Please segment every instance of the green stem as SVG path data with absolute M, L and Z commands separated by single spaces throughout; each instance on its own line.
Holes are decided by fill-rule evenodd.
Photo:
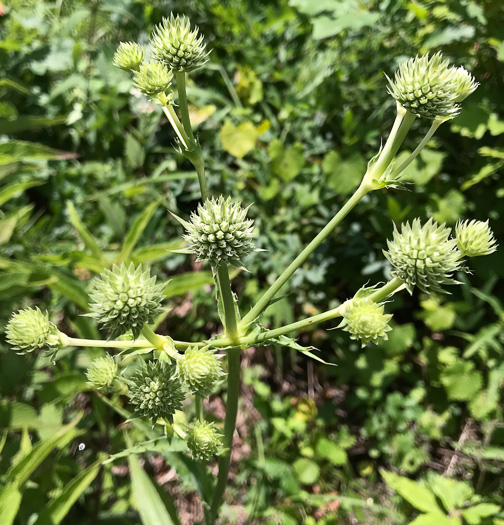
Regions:
M 222 301 L 224 312 L 224 327 L 227 338 L 234 344 L 238 342 L 239 332 L 236 311 L 236 305 L 229 278 L 228 267 L 226 263 L 220 263 L 214 272 L 219 295 Z
M 185 72 L 175 71 L 175 75 L 176 79 L 178 95 L 179 96 L 178 101 L 182 118 L 182 122 L 186 132 L 190 139 L 193 144 L 195 142 L 189 115 L 186 91 L 185 76 Z
M 228 361 L 228 384 L 226 408 L 226 415 L 224 429 L 224 436 L 223 440 L 225 451 L 224 455 L 220 456 L 218 464 L 219 470 L 217 481 L 214 492 L 210 513 L 210 523 L 215 523 L 223 500 L 225 490 L 227 485 L 231 454 L 233 443 L 233 437 L 236 424 L 236 420 L 238 408 L 238 402 L 240 390 L 240 376 L 241 356 L 239 348 L 233 348 L 227 351 Z
M 156 334 L 149 325 L 145 324 L 144 325 L 141 332 L 144 337 L 157 349 L 162 350 L 164 346 L 168 341 L 166 337 Z
M 177 135 L 185 150 L 189 150 L 190 139 L 179 120 L 173 108 L 173 106 L 169 105 L 163 105 L 162 107 L 165 114 Z
M 405 281 L 395 276 L 394 278 L 379 289 L 378 289 L 368 297 L 375 302 L 380 302 L 388 298 L 401 288 L 405 283 Z
M 147 341 L 135 340 L 137 341 L 120 341 L 98 340 L 85 339 L 77 338 L 67 337 L 68 341 L 68 346 L 83 347 L 94 347 L 98 348 L 102 347 L 107 348 L 149 348 L 153 346 Z
M 422 150 L 438 128 L 444 121 L 444 119 L 435 119 L 432 124 L 429 130 L 423 139 L 417 147 L 409 157 L 397 168 L 392 172 L 391 178 L 394 179 L 415 159 Z
M 207 200 L 209 196 L 209 191 L 206 178 L 205 171 L 204 162 L 202 153 L 200 145 L 196 145 L 194 151 L 189 154 L 187 154 L 187 158 L 191 161 L 196 170 L 200 187 L 201 194 L 203 202 Z
M 303 250 L 296 258 L 284 271 L 264 294 L 260 298 L 251 310 L 245 316 L 240 323 L 240 327 L 244 328 L 251 324 L 268 305 L 269 303 L 294 273 L 308 258 L 313 252 L 339 224 L 353 208 L 372 188 L 365 184 L 361 184 L 352 196 L 333 218 L 319 233 Z
M 204 421 L 204 398 L 198 394 L 196 394 L 195 397 L 195 406 L 196 416 L 200 421 Z

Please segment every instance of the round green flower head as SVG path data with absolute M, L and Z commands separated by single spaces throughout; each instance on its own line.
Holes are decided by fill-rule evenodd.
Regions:
M 107 390 L 113 383 L 117 373 L 118 366 L 113 357 L 107 354 L 105 357 L 98 358 L 93 360 L 87 370 L 87 376 L 89 384 L 92 388 L 99 390 Z
M 157 62 L 149 62 L 141 65 L 139 70 L 134 73 L 134 84 L 144 95 L 152 99 L 161 94 L 165 94 L 169 87 L 173 77 L 173 75 L 164 64 Z M 170 91 L 169 100 L 174 97 Z
M 199 30 L 196 26 L 191 32 L 190 20 L 185 16 L 179 16 L 175 17 L 172 12 L 169 18 L 163 18 L 162 23 L 154 31 L 152 37 L 152 42 L 154 49 L 154 56 L 155 60 L 165 63 L 170 69 L 182 72 L 190 72 L 204 65 L 208 60 L 209 51 L 206 51 L 206 45 L 203 41 L 203 36 L 199 34 Z
M 187 234 L 183 237 L 190 245 L 190 249 L 198 256 L 198 260 L 208 261 L 213 265 L 217 265 L 223 262 L 232 264 L 236 266 L 242 266 L 241 259 L 254 250 L 253 235 L 253 220 L 246 218 L 248 208 L 242 208 L 239 203 L 232 202 L 231 197 L 225 198 L 221 196 L 216 200 L 212 198 L 198 206 L 197 212 L 192 214 L 190 222 L 183 222 L 187 229 Z
M 458 115 L 460 108 L 458 104 L 478 87 L 473 78 L 464 68 L 450 67 L 448 60 L 444 60 L 440 52 L 430 57 L 428 55 L 412 58 L 400 66 L 393 81 L 387 77 L 389 81 L 388 91 L 399 104 L 418 117 L 451 119 Z
M 47 312 L 44 314 L 38 309 L 27 308 L 16 313 L 12 316 L 6 328 L 6 338 L 8 343 L 20 354 L 24 354 L 46 346 L 61 346 L 60 334 L 55 325 L 49 321 Z
M 105 270 L 93 284 L 90 297 L 93 302 L 90 305 L 91 311 L 88 315 L 97 319 L 110 333 L 112 338 L 119 336 L 131 330 L 135 339 L 137 338 L 144 324 L 150 324 L 161 310 L 161 303 L 163 296 L 164 284 L 156 285 L 156 277 L 150 277 L 149 269 L 144 271 L 141 266 L 135 268 L 132 262 L 128 268 L 123 263 L 120 267 L 114 266 L 111 270 Z
M 422 227 L 420 220 L 416 218 L 412 224 L 406 223 L 401 226 L 401 233 L 394 227 L 393 241 L 387 241 L 389 250 L 383 252 L 393 267 L 391 274 L 405 281 L 408 290 L 411 294 L 416 285 L 425 293 L 436 292 L 443 292 L 442 286 L 448 284 L 459 284 L 451 276 L 456 271 L 462 269 L 461 264 L 462 253 L 457 249 L 457 239 L 449 239 L 451 230 L 443 225 L 439 225 L 431 219 Z
M 187 445 L 192 454 L 195 459 L 200 460 L 207 461 L 220 452 L 222 445 L 221 436 L 215 427 L 214 423 L 203 421 L 198 421 L 190 430 L 187 437 Z
M 179 378 L 176 373 L 175 365 L 172 363 L 157 361 L 149 361 L 140 368 L 127 382 L 129 387 L 130 401 L 136 407 L 134 415 L 151 419 L 154 425 L 158 418 L 162 418 L 172 422 L 175 411 L 182 409 L 182 404 L 186 396 Z
M 145 57 L 144 51 L 140 45 L 134 42 L 121 42 L 113 58 L 113 64 L 123 70 L 131 72 L 134 71 L 138 71 Z
M 202 348 L 193 347 L 187 349 L 183 355 L 177 361 L 177 372 L 181 380 L 190 392 L 205 397 L 212 392 L 215 385 L 224 374 L 221 366 L 219 357 L 213 350 Z
M 471 221 L 467 220 L 465 221 L 459 221 L 456 225 L 455 229 L 458 248 L 464 256 L 472 257 L 479 256 L 488 255 L 496 251 L 497 245 L 491 229 L 488 223 L 488 219 L 486 222 L 473 220 Z
M 344 319 L 340 325 L 345 331 L 350 333 L 351 339 L 358 340 L 362 340 L 362 347 L 371 342 L 378 345 L 379 339 L 388 340 L 387 332 L 392 328 L 387 324 L 393 315 L 384 313 L 384 304 L 375 302 L 368 298 L 362 297 L 363 298 L 356 297 L 347 302 L 342 314 Z

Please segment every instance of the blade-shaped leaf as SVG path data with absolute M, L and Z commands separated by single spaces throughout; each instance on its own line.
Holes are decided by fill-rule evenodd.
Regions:
M 12 198 L 15 197 L 23 192 L 27 189 L 45 184 L 45 181 L 37 180 L 29 180 L 27 181 L 21 182 L 9 184 L 9 185 L 0 190 L 0 206 Z
M 21 503 L 22 495 L 18 488 L 17 484 L 13 483 L 0 488 L 0 523 L 3 525 L 11 525 L 13 523 Z
M 79 157 L 77 154 L 69 152 L 59 151 L 44 145 L 40 144 L 23 141 L 15 141 L 13 140 L 0 144 L 0 165 L 10 164 L 16 162 L 38 160 L 60 160 Z

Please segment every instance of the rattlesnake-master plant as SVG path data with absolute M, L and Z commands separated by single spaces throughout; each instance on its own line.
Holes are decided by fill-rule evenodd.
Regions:
M 248 312 L 242 311 L 230 284 L 229 265 L 242 266 L 255 250 L 253 221 L 247 217 L 248 207 L 221 195 L 211 195 L 207 186 L 202 151 L 191 127 L 186 96 L 185 75 L 205 64 L 208 54 L 202 37 L 185 16 L 171 16 L 153 31 L 150 54 L 153 60 L 146 62 L 144 49 L 136 43 L 122 43 L 116 52 L 114 64 L 132 74 L 133 82 L 146 96 L 161 106 L 176 133 L 181 151 L 193 164 L 198 174 L 202 201 L 196 212 L 189 217 L 175 217 L 185 228 L 186 253 L 193 253 L 213 270 L 219 312 L 224 325 L 221 334 L 211 339 L 195 343 L 173 340 L 169 335 L 156 333 L 150 328 L 162 304 L 162 289 L 147 269 L 124 265 L 107 270 L 93 282 L 90 292 L 90 313 L 112 338 L 104 341 L 76 339 L 61 333 L 48 319 L 48 314 L 28 308 L 14 314 L 7 328 L 7 338 L 17 352 L 28 353 L 46 346 L 53 352 L 65 347 L 86 346 L 123 349 L 137 348 L 140 353 L 151 355 L 141 367 L 126 376 L 118 375 L 113 356 L 93 361 L 87 373 L 90 386 L 104 392 L 117 391 L 129 395 L 132 417 L 143 418 L 186 440 L 189 452 L 199 464 L 206 524 L 216 523 L 223 500 L 228 477 L 240 388 L 240 355 L 242 349 L 271 343 L 289 345 L 313 357 L 312 353 L 287 337 L 308 326 L 341 318 L 340 326 L 363 344 L 378 344 L 390 330 L 386 301 L 401 289 L 442 292 L 445 285 L 456 284 L 455 273 L 465 268 L 463 258 L 489 254 L 497 249 L 488 222 L 463 221 L 453 230 L 430 220 L 422 225 L 419 219 L 397 226 L 384 254 L 391 264 L 391 280 L 383 285 L 364 286 L 352 297 L 336 308 L 291 324 L 266 330 L 260 324 L 261 314 L 296 271 L 366 194 L 390 187 L 401 188 L 401 174 L 422 149 L 439 126 L 459 113 L 461 101 L 476 89 L 477 85 L 471 75 L 462 68 L 451 67 L 440 54 L 413 58 L 406 62 L 389 82 L 388 90 L 397 102 L 397 115 L 391 132 L 384 146 L 370 162 L 360 185 L 348 201 L 284 271 Z M 209 395 L 227 374 L 226 418 L 223 425 L 205 421 L 203 398 Z M 416 118 L 428 118 L 433 122 L 429 131 L 406 161 L 397 166 L 396 154 Z M 196 408 L 192 423 L 177 417 L 187 398 L 193 399 Z M 208 487 L 207 464 L 218 455 L 218 478 Z M 178 111 L 173 104 L 173 80 L 178 92 Z M 227 358 L 226 374 L 221 363 L 223 355 Z

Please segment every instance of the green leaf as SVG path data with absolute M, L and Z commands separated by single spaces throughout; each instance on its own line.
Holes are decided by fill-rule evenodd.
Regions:
M 98 474 L 101 467 L 101 461 L 98 460 L 80 473 L 66 485 L 59 496 L 51 500 L 45 508 L 43 509 L 34 525 L 57 525 L 61 523 L 68 513 L 75 502 L 93 481 Z
M 442 513 L 437 503 L 434 495 L 428 489 L 413 481 L 405 477 L 400 476 L 392 472 L 388 472 L 382 469 L 380 471 L 383 478 L 389 487 L 400 495 L 414 507 L 419 510 L 427 513 L 431 512 L 438 513 Z
M 323 170 L 327 177 L 327 184 L 335 191 L 339 194 L 344 196 L 352 192 L 361 182 L 366 169 L 366 164 L 361 155 L 354 155 L 344 161 L 336 151 L 332 151 L 325 156 L 323 163 Z
M 17 133 L 28 130 L 49 126 L 53 126 L 66 123 L 67 116 L 50 117 L 42 116 L 23 115 L 12 118 L 0 118 L 0 134 L 8 134 L 6 135 Z
M 279 139 L 275 139 L 269 144 L 268 152 L 271 158 L 271 167 L 273 174 L 287 182 L 293 180 L 301 171 L 305 164 L 304 149 L 303 145 L 299 142 L 294 143 L 291 147 L 285 148 L 284 144 Z
M 313 461 L 306 458 L 300 458 L 294 462 L 293 466 L 296 473 L 300 482 L 307 485 L 315 483 L 318 481 L 320 474 L 320 469 L 318 465 Z
M 164 290 L 164 294 L 166 297 L 170 297 L 182 295 L 208 285 L 213 285 L 214 283 L 212 273 L 208 271 L 203 271 L 199 272 L 189 272 L 173 276 L 167 285 Z
M 462 510 L 462 515 L 469 525 L 480 525 L 482 518 L 486 518 L 498 513 L 501 509 L 498 505 L 490 503 L 481 503 L 474 506 L 464 510 Z
M 240 160 L 255 147 L 257 139 L 259 135 L 259 130 L 250 122 L 245 122 L 236 127 L 230 120 L 226 120 L 220 131 L 220 137 L 224 150 Z
M 473 490 L 467 483 L 454 481 L 455 480 L 438 475 L 433 475 L 429 477 L 429 487 L 432 491 L 441 501 L 447 512 L 450 513 L 456 509 L 464 507 L 469 501 L 474 494 Z
M 324 437 L 318 440 L 316 447 L 317 454 L 321 457 L 326 459 L 330 461 L 333 465 L 338 466 L 345 465 L 347 461 L 347 455 L 344 449 L 339 446 L 335 443 Z
M 105 464 L 110 463 L 120 458 L 135 454 L 141 454 L 147 452 L 155 452 L 159 453 L 170 452 L 175 452 L 188 451 L 186 441 L 175 437 L 170 439 L 162 436 L 146 441 L 145 441 L 129 447 L 118 453 L 112 455 L 101 464 Z
M 5 187 L 0 190 L 0 206 L 12 198 L 16 197 L 27 189 L 45 184 L 45 181 L 37 180 L 29 180 L 23 182 L 13 183 Z
M 38 160 L 62 160 L 79 157 L 74 153 L 59 151 L 44 145 L 22 141 L 10 141 L 0 145 L 0 165 L 10 164 L 16 162 Z
M 150 204 L 136 219 L 126 235 L 121 251 L 117 258 L 116 263 L 119 264 L 122 262 L 128 262 L 132 252 L 146 227 L 160 203 L 158 200 Z
M 474 369 L 474 363 L 469 361 L 458 361 L 445 369 L 441 374 L 441 382 L 446 389 L 449 400 L 464 401 L 470 401 L 482 387 L 482 376 L 480 372 Z
M 21 503 L 22 495 L 16 483 L 12 483 L 4 487 L 0 487 L 0 523 L 3 525 L 12 525 L 19 509 Z
M 135 264 L 141 264 L 146 262 L 150 262 L 167 257 L 170 251 L 180 248 L 185 242 L 179 238 L 174 240 L 162 243 L 145 246 L 134 251 L 131 256 L 132 259 Z
M 152 481 L 147 475 L 140 465 L 138 458 L 134 455 L 129 455 L 128 460 L 132 482 L 132 490 L 140 516 L 143 525 L 180 525 L 179 519 L 175 516 L 170 516 Z
M 462 525 L 460 519 L 457 517 L 450 518 L 444 514 L 435 512 L 428 512 L 430 513 L 423 514 L 419 516 L 408 525 Z
M 52 279 L 46 284 L 52 289 L 58 292 L 72 301 L 85 311 L 89 311 L 89 297 L 81 283 L 77 279 L 73 279 L 58 270 L 52 270 L 51 275 Z
M 419 185 L 425 185 L 435 176 L 440 172 L 443 161 L 447 154 L 425 148 L 421 152 L 404 171 L 400 182 L 409 181 Z M 395 166 L 399 166 L 409 155 L 409 152 L 404 152 L 397 158 Z
M 142 167 L 144 163 L 145 159 L 145 150 L 141 143 L 130 133 L 126 135 L 125 142 L 125 155 L 129 165 L 131 168 L 136 169 Z
M 71 223 L 77 231 L 84 244 L 95 258 L 102 264 L 104 268 L 108 266 L 108 263 L 104 256 L 102 251 L 97 241 L 82 222 L 72 202 L 67 200 L 67 209 Z

